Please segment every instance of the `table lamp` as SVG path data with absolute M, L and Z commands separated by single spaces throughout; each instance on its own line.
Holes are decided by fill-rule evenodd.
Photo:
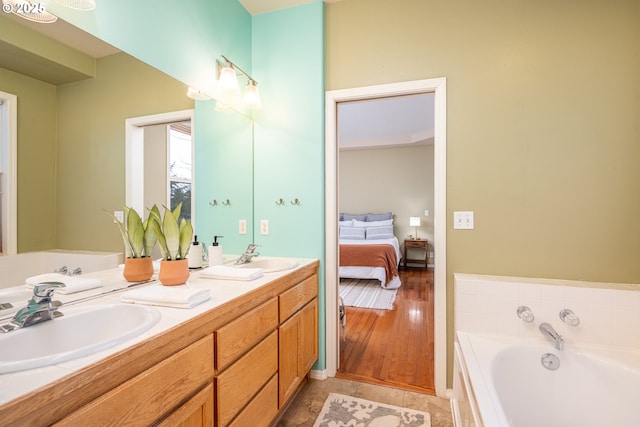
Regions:
M 419 240 L 419 238 L 417 234 L 417 226 L 418 228 L 421 224 L 421 222 L 420 217 L 410 217 L 410 226 L 416 227 L 415 228 L 415 236 L 416 240 Z

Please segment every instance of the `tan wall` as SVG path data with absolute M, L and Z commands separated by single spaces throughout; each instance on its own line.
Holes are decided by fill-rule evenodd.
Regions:
M 162 124 L 158 125 L 144 126 L 144 207 L 152 207 L 155 203 L 160 209 L 164 205 L 169 206 L 167 202 L 167 124 Z
M 122 251 L 122 241 L 113 222 L 102 210 L 121 210 L 125 202 L 125 119 L 135 117 L 193 108 L 193 100 L 186 97 L 186 86 L 172 78 L 123 53 L 103 57 L 97 61 L 97 78 L 58 86 L 59 112 L 58 190 L 59 196 L 58 247 L 67 249 Z
M 424 145 L 411 147 L 346 150 L 339 151 L 339 211 L 351 213 L 381 213 L 390 211 L 394 213 L 394 233 L 401 244 L 408 233 L 415 236 L 415 228 L 408 225 L 410 216 L 421 216 L 421 226 L 418 230 L 418 236 L 431 242 L 430 248 L 432 252 L 433 232 L 433 145 Z M 424 250 L 423 253 L 409 256 L 414 258 L 424 256 Z M 430 210 L 430 216 L 424 217 L 424 210 Z
M 11 93 L 17 96 L 17 191 L 17 231 L 18 235 L 17 252 L 23 252 L 55 248 L 56 236 L 56 183 L 55 179 L 56 169 L 56 86 L 4 69 L 0 67 L 0 91 Z
M 640 209 L 640 127 L 637 122 L 640 115 L 640 8 L 636 0 L 561 2 L 517 2 L 502 0 L 463 3 L 444 0 L 344 0 L 326 6 L 326 90 L 438 77 L 447 77 L 447 269 L 449 350 L 452 345 L 453 273 L 457 272 L 636 283 L 640 283 L 640 221 L 636 220 Z M 452 230 L 453 210 L 475 210 L 475 231 Z

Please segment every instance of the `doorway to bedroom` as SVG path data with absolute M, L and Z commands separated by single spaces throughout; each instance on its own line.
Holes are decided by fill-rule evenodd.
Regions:
M 434 378 L 433 278 L 434 238 L 433 216 L 434 206 L 434 96 L 433 92 L 341 102 L 337 106 L 337 141 L 339 233 L 338 293 L 340 298 L 342 319 L 339 368 L 336 374 L 340 377 L 431 393 L 435 393 Z M 404 257 L 418 262 L 405 262 Z

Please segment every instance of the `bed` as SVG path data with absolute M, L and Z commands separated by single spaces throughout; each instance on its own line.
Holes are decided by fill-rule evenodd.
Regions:
M 400 258 L 400 251 L 398 239 L 393 235 L 393 222 L 391 213 L 385 214 L 362 214 L 356 215 L 342 214 L 339 229 L 339 278 L 374 279 L 379 280 L 382 287 L 388 289 L 396 289 L 400 287 L 401 283 L 398 273 L 398 266 Z

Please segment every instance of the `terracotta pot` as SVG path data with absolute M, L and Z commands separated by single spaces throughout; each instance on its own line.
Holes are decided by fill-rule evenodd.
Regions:
M 181 259 L 183 260 L 169 261 L 162 260 L 161 263 L 159 273 L 159 280 L 163 285 L 168 286 L 180 285 L 185 284 L 189 276 L 188 259 Z
M 151 257 L 145 257 L 141 258 L 126 258 L 125 261 L 123 275 L 128 282 L 140 282 L 148 280 L 152 277 L 154 271 Z

